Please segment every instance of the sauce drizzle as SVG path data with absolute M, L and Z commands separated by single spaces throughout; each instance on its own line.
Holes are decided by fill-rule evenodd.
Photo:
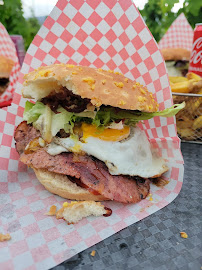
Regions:
M 105 214 L 102 215 L 106 217 L 107 217 L 111 215 L 112 214 L 112 210 L 110 208 L 104 207 L 104 209 L 108 212 Z

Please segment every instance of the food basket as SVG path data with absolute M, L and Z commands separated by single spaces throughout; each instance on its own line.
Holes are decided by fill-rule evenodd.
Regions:
M 181 102 L 185 101 L 186 104 L 184 109 L 179 112 L 176 116 L 176 120 L 177 130 L 179 136 L 182 140 L 182 141 L 198 143 L 202 144 L 202 94 L 200 89 L 199 93 L 172 93 L 173 95 L 173 100 L 175 104 L 181 103 Z

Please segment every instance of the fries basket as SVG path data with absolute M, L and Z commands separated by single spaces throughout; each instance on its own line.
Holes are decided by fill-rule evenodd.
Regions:
M 189 142 L 199 143 L 202 144 L 202 94 L 190 93 L 177 93 L 173 92 L 172 94 L 174 103 L 177 104 L 182 102 L 185 101 L 186 105 L 184 109 L 179 112 L 176 116 L 176 120 L 177 130 L 178 134 L 182 141 Z

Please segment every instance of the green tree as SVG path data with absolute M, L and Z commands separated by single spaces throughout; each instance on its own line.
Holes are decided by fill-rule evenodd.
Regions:
M 172 23 L 177 17 L 180 13 L 184 12 L 184 13 L 192 27 L 194 28 L 195 23 L 200 22 L 201 22 L 202 14 L 202 9 L 201 0 L 185 0 L 182 8 L 176 13 L 174 13 L 172 9 L 173 9 L 175 3 L 179 3 L 179 0 L 148 0 L 148 1 L 145 5 L 143 10 L 139 10 L 144 19 L 147 25 L 157 42 L 160 40 Z
M 30 18 L 26 20 L 23 15 L 23 11 L 22 4 L 21 0 L 4 0 L 4 4 L 0 6 L 0 22 L 4 25 L 10 35 L 22 35 L 24 39 L 25 47 L 26 50 L 34 37 L 38 31 L 40 27 L 38 21 L 34 16 L 34 15 Z
M 202 4 L 201 0 L 185 0 L 181 9 L 179 9 L 178 13 L 179 15 L 182 11 L 184 13 L 191 26 L 194 28 L 196 23 L 201 23 L 202 17 Z

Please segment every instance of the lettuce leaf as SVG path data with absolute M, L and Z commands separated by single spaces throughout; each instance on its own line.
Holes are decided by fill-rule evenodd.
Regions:
M 121 110 L 121 109 L 117 111 L 115 108 L 111 107 L 105 107 L 103 108 L 101 107 L 100 111 L 98 111 L 95 118 L 93 122 L 96 126 L 109 124 L 108 123 L 110 122 L 124 119 L 124 123 L 128 125 L 134 125 L 138 123 L 139 121 L 146 120 L 150 119 L 156 116 L 167 117 L 171 117 L 175 115 L 182 109 L 185 107 L 185 102 L 184 102 L 180 104 L 176 104 L 169 108 L 165 109 L 165 110 L 152 113 L 143 112 L 139 111 L 133 111 Z
M 28 101 L 27 101 L 25 105 L 25 108 L 23 116 L 23 120 L 27 121 L 28 124 L 35 122 L 39 117 L 41 115 L 45 113 L 45 107 L 46 107 L 43 103 L 39 102 L 37 102 L 34 104 Z
M 49 123 L 49 134 L 51 130 L 52 137 L 53 136 L 54 136 L 62 129 L 64 129 L 66 133 L 73 133 L 73 129 L 76 122 L 83 122 L 92 123 L 92 121 L 95 117 L 96 116 L 96 112 L 91 111 L 87 111 L 79 113 L 73 113 L 69 112 L 62 107 L 57 108 L 57 114 L 50 110 L 48 110 L 48 112 L 52 112 L 47 114 L 47 107 L 49 107 L 40 102 L 37 102 L 34 104 L 28 101 L 27 101 L 25 105 L 25 108 L 23 116 L 23 120 L 27 121 L 28 124 L 33 123 L 34 126 L 39 130 L 40 130 L 42 135 L 44 134 L 43 138 L 48 136 L 45 136 L 48 132 L 47 131 L 41 129 L 46 129 L 47 126 L 46 123 Z
M 110 124 L 117 121 L 123 120 L 125 125 L 135 126 L 139 121 L 143 120 L 147 120 L 152 118 L 156 116 L 167 117 L 172 117 L 185 107 L 185 101 L 181 104 L 176 104 L 171 107 L 164 110 L 152 113 L 148 113 L 139 111 L 130 111 L 116 108 L 108 106 L 101 106 L 99 111 L 86 111 L 79 113 L 72 113 L 67 111 L 62 107 L 57 108 L 57 113 L 55 113 L 50 110 L 49 109 L 50 113 L 47 113 L 47 106 L 40 102 L 37 102 L 34 104 L 28 101 L 27 100 L 25 107 L 23 118 L 28 123 L 33 123 L 40 130 L 46 126 L 46 122 L 48 122 L 50 127 L 49 128 L 53 137 L 63 128 L 67 133 L 73 134 L 73 130 L 75 123 L 84 122 L 95 125 L 99 128 L 104 128 Z
M 64 129 L 67 133 L 71 130 L 73 130 L 73 125 L 71 128 L 71 124 L 70 124 L 73 113 L 70 113 L 64 109 L 60 111 L 60 113 L 55 114 L 54 112 L 52 115 L 52 122 L 51 131 L 53 136 L 54 136 L 61 130 L 59 129 Z
M 50 143 L 52 139 L 51 126 L 52 128 L 52 115 L 53 113 L 49 107 L 50 106 L 45 106 L 45 110 L 44 110 L 43 114 L 41 114 L 35 122 L 33 122 L 34 127 L 40 131 L 43 139 L 47 142 Z

